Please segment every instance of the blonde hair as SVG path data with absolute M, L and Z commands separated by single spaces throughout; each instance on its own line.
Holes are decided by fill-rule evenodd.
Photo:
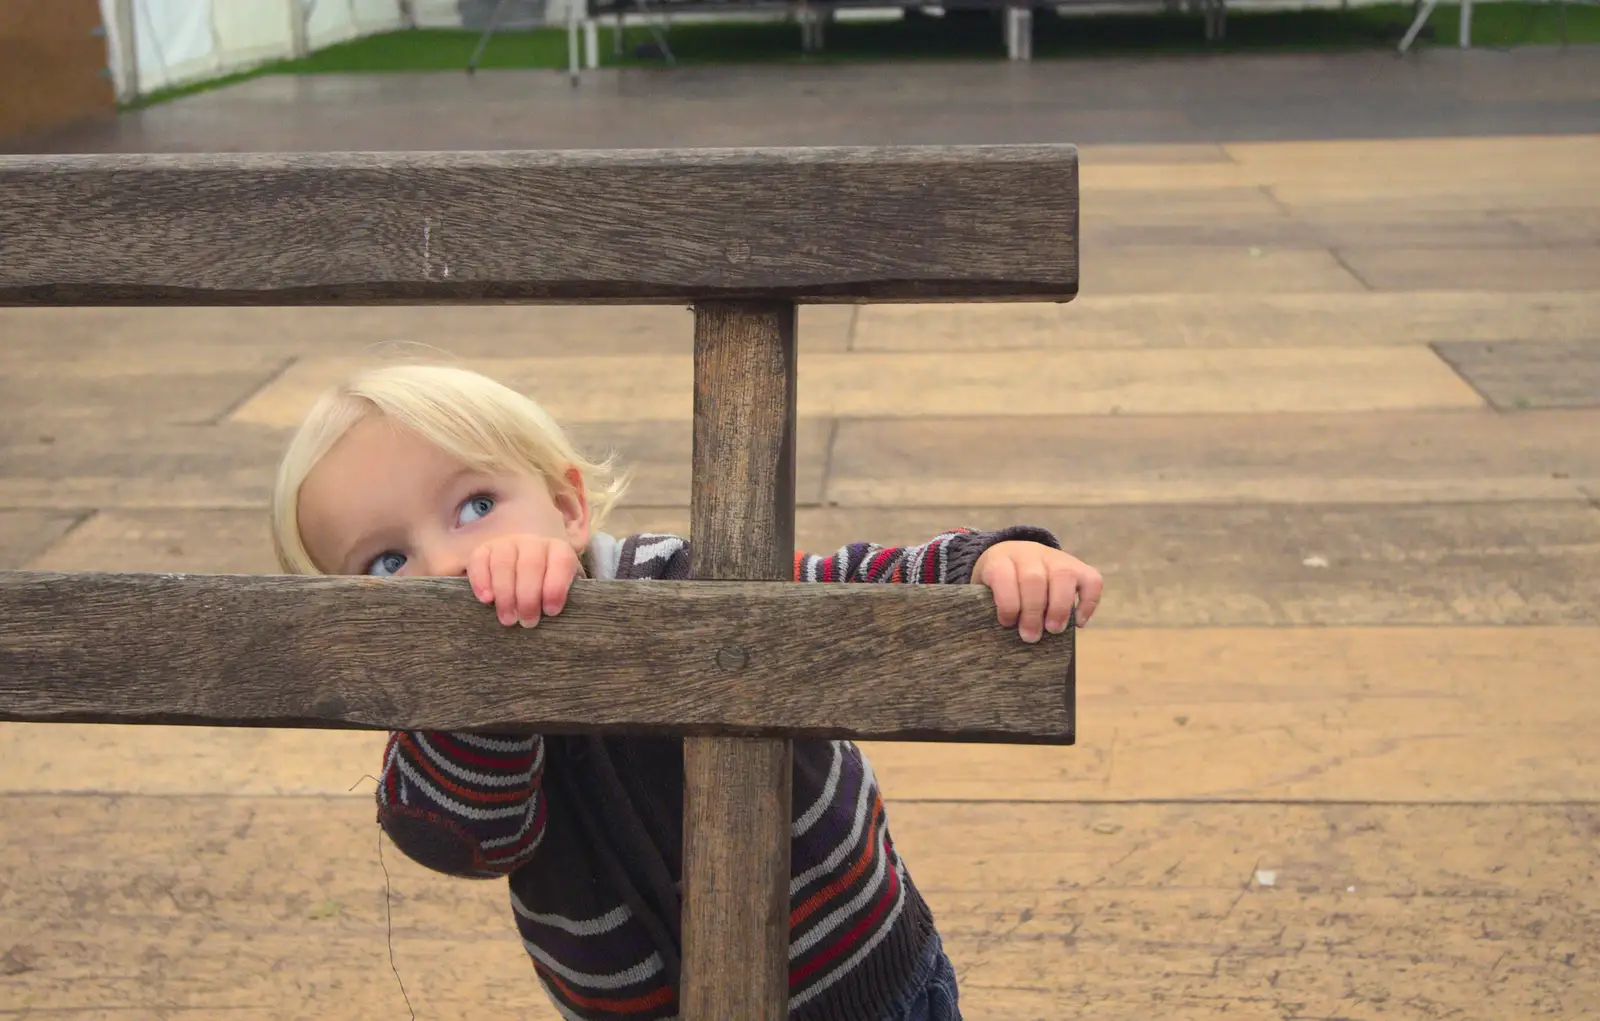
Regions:
M 541 476 L 556 494 L 573 489 L 563 474 L 569 466 L 579 469 L 590 512 L 590 531 L 598 529 L 627 486 L 627 476 L 616 468 L 614 454 L 596 462 L 579 454 L 557 422 L 534 400 L 476 372 L 443 365 L 399 364 L 367 369 L 320 396 L 293 437 L 280 464 L 271 501 L 270 521 L 273 545 L 280 567 L 288 574 L 320 574 L 299 533 L 298 506 L 301 487 L 316 466 L 355 424 L 379 414 L 422 436 L 475 470 L 521 473 Z

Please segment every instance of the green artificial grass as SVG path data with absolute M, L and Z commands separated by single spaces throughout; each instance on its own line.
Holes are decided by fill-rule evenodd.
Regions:
M 1148 13 L 1061 17 L 1042 11 L 1035 18 L 1034 59 L 1202 53 L 1267 53 L 1392 48 L 1413 17 L 1409 3 L 1347 9 L 1229 13 L 1225 40 L 1206 43 L 1199 14 Z M 773 22 L 692 23 L 674 25 L 667 36 L 679 63 L 690 65 L 766 63 L 825 63 L 929 59 L 1002 59 L 1004 52 L 998 13 L 976 13 L 882 22 L 840 22 L 827 26 L 825 50 L 818 54 L 801 54 L 798 26 Z M 475 31 L 423 29 L 375 35 L 326 48 L 303 59 L 277 62 L 247 72 L 143 96 L 129 108 L 143 107 L 267 74 L 317 74 L 464 70 L 480 36 Z M 1560 43 L 1563 11 L 1553 3 L 1499 2 L 1473 6 L 1473 45 L 1487 48 Z M 479 65 L 483 69 L 564 69 L 568 60 L 564 28 L 499 33 L 492 39 Z M 1600 4 L 1568 3 L 1563 12 L 1568 43 L 1600 44 Z M 659 65 L 662 61 L 634 56 L 633 46 L 651 39 L 644 28 L 629 29 L 624 57 L 613 57 L 610 27 L 601 27 L 601 64 Z M 1426 46 L 1430 36 L 1442 45 L 1455 45 L 1460 8 L 1440 6 L 1417 45 Z

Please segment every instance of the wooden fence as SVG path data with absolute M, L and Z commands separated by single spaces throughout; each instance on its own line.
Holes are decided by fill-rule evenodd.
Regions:
M 566 612 L 534 631 L 501 628 L 459 580 L 0 572 L 0 720 L 395 729 L 514 729 L 683 735 L 686 779 L 681 1016 L 692 1021 L 780 1021 L 787 1016 L 791 741 L 828 738 L 1072 743 L 1074 729 L 1073 630 L 1030 647 L 997 626 L 985 588 L 793 585 L 797 302 L 816 301 L 1070 300 L 1078 286 L 1077 151 L 1056 146 L 562 152 L 0 156 L 0 305 L 183 305 L 536 302 L 692 303 L 695 308 L 691 583 L 576 582 Z

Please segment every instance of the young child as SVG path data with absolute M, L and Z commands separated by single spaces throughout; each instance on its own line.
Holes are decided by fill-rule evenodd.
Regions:
M 688 576 L 689 541 L 650 533 L 619 540 L 599 530 L 625 485 L 613 462 L 586 460 L 537 403 L 478 374 L 448 367 L 388 366 L 363 373 L 319 399 L 286 451 L 272 501 L 272 530 L 279 561 L 287 573 L 463 576 L 504 625 L 530 626 L 561 612 L 574 576 L 604 579 L 682 579 Z M 652 1021 L 677 1017 L 683 782 L 681 741 L 661 738 L 563 737 L 521 733 L 395 732 L 388 741 L 377 795 L 379 823 L 402 852 L 427 867 L 462 878 L 508 877 L 515 920 L 538 977 L 563 1016 L 574 1021 Z M 789 1003 L 799 1021 L 953 1021 L 960 1018 L 955 979 L 929 911 L 893 847 L 871 765 L 849 741 L 794 742 Z M 1092 615 L 1102 590 L 1099 573 L 1062 551 L 1046 530 L 1019 527 L 993 532 L 953 530 L 912 548 L 849 544 L 830 556 L 796 555 L 795 580 L 988 585 L 1000 622 L 1031 642 Z

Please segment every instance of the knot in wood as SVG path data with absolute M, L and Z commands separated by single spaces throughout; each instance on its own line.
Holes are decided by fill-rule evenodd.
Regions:
M 742 647 L 729 645 L 721 647 L 717 652 L 715 657 L 717 665 L 725 670 L 736 671 L 745 667 L 749 661 L 748 651 Z
M 742 240 L 735 240 L 728 245 L 726 252 L 726 257 L 729 262 L 736 265 L 742 265 L 750 259 L 750 248 L 748 243 Z

